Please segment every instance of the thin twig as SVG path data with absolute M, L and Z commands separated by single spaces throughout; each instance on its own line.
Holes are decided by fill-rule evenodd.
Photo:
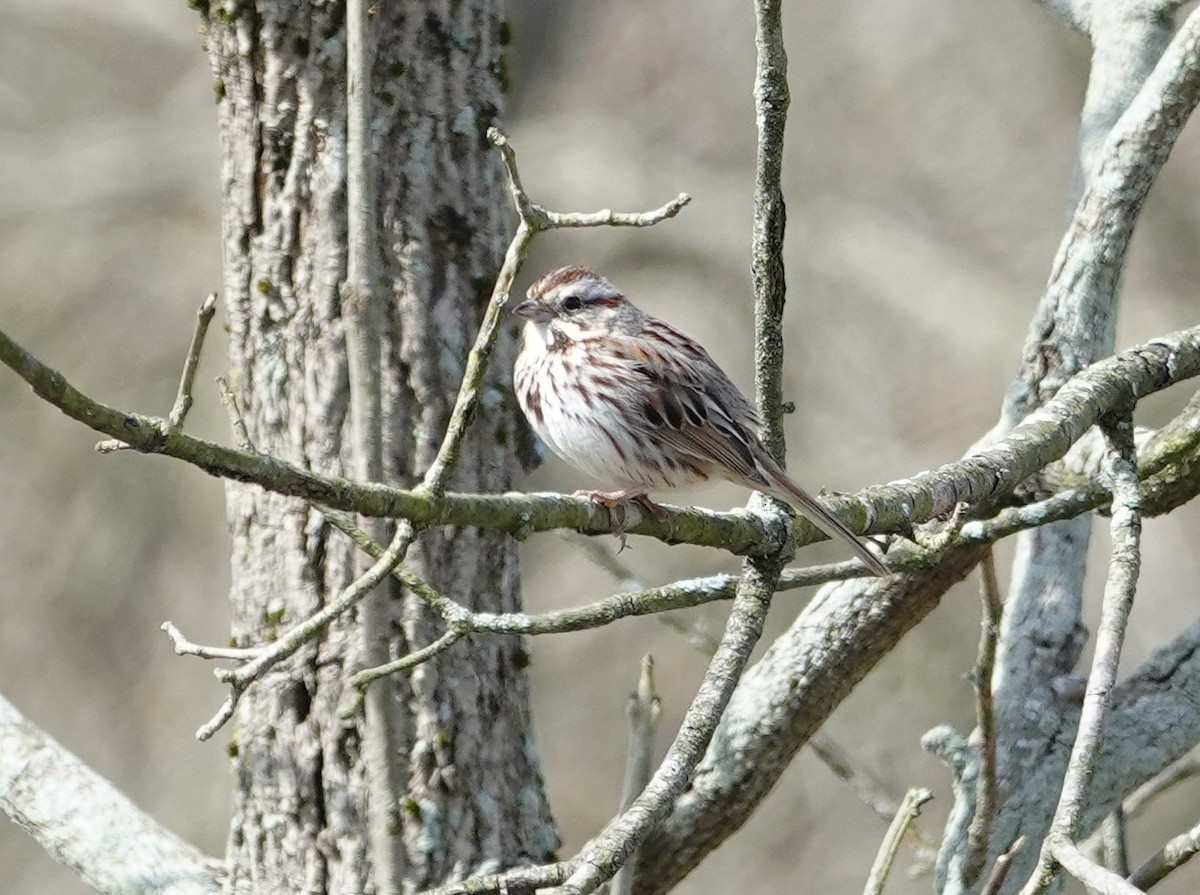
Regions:
M 1175 763 L 1137 789 L 1124 802 L 1124 812 L 1127 819 L 1133 819 L 1143 814 L 1147 807 L 1159 797 L 1176 786 L 1200 775 L 1200 757 L 1192 755 Z
M 1115 421 L 1105 421 L 1102 428 L 1108 447 L 1105 465 L 1112 481 L 1113 509 L 1110 528 L 1112 548 L 1094 654 L 1077 733 L 1055 813 L 1032 876 L 1022 890 L 1022 895 L 1039 895 L 1050 887 L 1055 877 L 1056 862 L 1087 885 L 1108 892 L 1134 891 L 1123 879 L 1092 862 L 1075 844 L 1090 784 L 1100 752 L 1102 734 L 1140 568 L 1140 497 L 1134 458 L 1132 417 L 1124 416 Z M 1092 884 L 1097 879 L 1107 888 Z
M 972 679 L 976 696 L 976 723 L 980 739 L 979 767 L 976 779 L 975 807 L 968 833 L 967 852 L 963 866 L 964 879 L 970 884 L 976 882 L 985 865 L 989 848 L 990 833 L 997 806 L 996 781 L 996 737 L 992 683 L 997 644 L 1003 607 L 997 579 L 993 551 L 989 550 L 980 565 L 982 610 L 980 639 Z
M 763 442 L 780 463 L 785 459 L 782 404 L 783 330 L 782 322 L 786 290 L 783 248 L 786 219 L 782 180 L 783 149 L 790 96 L 787 75 L 787 59 L 782 27 L 781 0 L 754 0 L 756 63 L 754 86 L 757 138 L 754 196 L 754 221 L 751 252 L 751 272 L 754 289 L 755 355 L 755 389 Z
M 1098 895 L 1142 895 L 1142 891 L 1123 878 L 1090 859 L 1078 846 L 1074 841 L 1052 832 L 1047 838 L 1048 847 L 1054 858 L 1068 873 Z
M 1106 868 L 1123 877 L 1128 877 L 1130 873 L 1128 857 L 1126 828 L 1124 812 L 1121 806 L 1117 805 L 1106 817 L 1101 825 L 1100 836 L 1102 863 Z
M 654 688 L 652 655 L 647 654 L 642 660 L 637 688 L 627 701 L 627 714 L 630 725 L 626 769 L 621 800 L 621 811 L 626 810 L 645 788 L 651 777 L 655 738 L 661 715 L 661 702 Z M 636 850 L 613 878 L 608 895 L 632 895 L 637 856 Z
M 1185 832 L 1169 840 L 1162 848 L 1143 863 L 1133 873 L 1128 875 L 1128 881 L 1139 890 L 1147 891 L 1175 870 L 1191 859 L 1200 849 L 1200 824 Z
M 190 655 L 212 660 L 226 660 L 245 661 L 255 658 L 261 651 L 257 648 L 245 648 L 206 646 L 194 643 L 187 639 L 174 624 L 168 621 L 163 623 L 160 627 L 169 636 L 172 641 L 177 655 Z
M 441 635 L 437 640 L 394 661 L 357 672 L 348 681 L 349 686 L 358 690 L 360 694 L 373 682 L 383 677 L 413 668 L 450 648 L 466 635 L 466 631 L 460 628 L 452 628 Z M 345 717 L 357 710 L 357 703 L 340 713 Z
M 985 883 L 981 889 L 979 895 L 999 895 L 1011 865 L 1013 857 L 1018 853 L 1025 841 L 1025 836 L 1019 836 L 1007 850 L 996 858 L 991 871 Z
M 242 452 L 252 453 L 256 451 L 250 438 L 244 418 L 235 396 L 226 379 L 217 376 L 216 381 L 218 385 L 221 402 L 228 414 L 234 436 L 235 443 Z
M 193 387 L 202 349 L 208 328 L 215 313 L 217 297 L 215 292 L 209 294 L 197 312 L 197 321 L 181 377 L 176 399 L 167 421 L 167 434 L 174 434 L 181 431 L 187 415 L 193 403 Z
M 164 435 L 176 435 L 182 430 L 185 419 L 193 403 L 193 389 L 195 376 L 207 331 L 215 313 L 217 297 L 216 293 L 210 293 L 197 311 L 197 320 L 189 347 L 175 401 L 162 429 Z M 130 444 L 119 439 L 110 439 L 98 443 L 94 448 L 101 453 L 109 453 L 133 448 Z
M 884 821 L 889 823 L 896 817 L 901 804 L 885 792 L 874 775 L 863 769 L 857 768 L 841 746 L 825 733 L 818 733 L 809 739 L 807 745 L 821 762 L 837 777 L 849 785 L 863 804 Z
M 905 832 L 909 826 L 920 814 L 921 807 L 932 798 L 932 794 L 928 789 L 914 788 L 907 791 L 884 837 L 869 874 L 864 890 L 864 895 L 881 895 Z

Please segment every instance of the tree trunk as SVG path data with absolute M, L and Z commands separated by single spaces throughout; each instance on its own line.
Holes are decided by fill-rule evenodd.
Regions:
M 223 158 L 225 299 L 230 340 L 231 382 L 255 447 L 325 473 L 344 474 L 351 462 L 347 363 L 339 294 L 346 272 L 346 93 L 344 5 L 263 0 L 255 3 L 201 4 L 215 77 Z M 386 305 L 377 339 L 384 396 L 382 422 L 387 480 L 412 485 L 434 457 L 503 247 L 505 196 L 499 168 L 482 139 L 500 104 L 504 26 L 492 1 L 465 0 L 452 5 L 380 4 L 371 20 L 374 57 L 372 131 L 378 170 L 379 295 Z M 405 889 L 419 888 L 486 868 L 543 859 L 558 845 L 539 775 L 521 641 L 477 638 L 402 676 L 379 682 L 394 702 L 402 790 L 391 797 Z M 347 676 L 361 666 L 362 638 L 351 615 L 247 692 L 240 703 L 231 749 L 237 783 L 228 850 L 231 891 L 374 892 L 365 817 L 367 788 L 361 755 L 364 717 L 339 718 Z M 227 510 L 233 539 L 232 634 L 239 646 L 264 642 L 319 609 L 354 578 L 351 544 L 304 503 L 231 482 Z M 520 608 L 516 547 L 507 537 L 449 529 L 422 532 L 407 561 L 447 594 L 475 608 L 502 611 Z M 508 489 L 515 469 L 510 436 L 517 424 L 508 381 L 514 342 L 506 332 L 451 487 L 491 493 Z M 386 595 L 393 656 L 428 644 L 441 630 L 423 604 L 395 588 Z

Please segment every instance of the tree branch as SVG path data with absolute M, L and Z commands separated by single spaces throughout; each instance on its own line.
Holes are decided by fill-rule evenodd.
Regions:
M 1082 880 L 1079 861 L 1092 865 L 1096 871 L 1104 870 L 1077 850 L 1084 810 L 1101 752 L 1101 737 L 1108 715 L 1129 614 L 1132 607 L 1140 565 L 1140 498 L 1133 456 L 1132 417 L 1125 417 L 1102 427 L 1109 446 L 1108 466 L 1114 495 L 1111 527 L 1112 550 L 1095 649 L 1079 724 L 1058 804 L 1035 871 L 1021 895 L 1039 895 L 1052 885 L 1057 862 Z M 1061 857 L 1068 853 L 1071 866 Z
M 103 434 L 122 434 L 136 450 L 177 458 L 217 477 L 253 483 L 272 491 L 359 515 L 407 518 L 416 526 L 453 525 L 507 531 L 516 537 L 566 527 L 587 534 L 608 534 L 612 528 L 607 512 L 590 501 L 562 495 L 536 494 L 520 495 L 434 494 L 326 476 L 270 456 L 230 448 L 180 433 L 164 436 L 157 419 L 108 407 L 79 392 L 56 370 L 49 368 L 0 330 L 0 361 L 28 382 L 36 394 L 66 414 Z M 1026 478 L 1062 456 L 1100 417 L 1129 402 L 1200 374 L 1200 327 L 1167 335 L 1093 365 L 1060 390 L 1056 397 L 1020 424 L 1005 440 L 980 450 L 965 459 L 907 479 L 827 502 L 850 526 L 865 534 L 901 530 L 952 511 L 960 501 L 974 505 L 1002 503 Z M 716 512 L 695 508 L 668 508 L 662 520 L 635 507 L 631 508 L 626 530 L 672 543 L 719 547 L 737 555 L 762 555 L 782 547 L 775 532 L 754 514 L 744 510 Z M 825 538 L 815 527 L 799 519 L 791 543 L 799 546 Z
M 216 293 L 210 293 L 197 311 L 197 319 L 185 361 L 175 401 L 171 410 L 164 424 L 164 431 L 169 434 L 180 432 L 193 403 L 193 393 L 194 380 L 208 329 L 215 312 L 217 298 Z M 96 446 L 97 452 L 106 453 L 129 449 L 129 445 L 118 439 L 99 442 Z
M 78 758 L 23 717 L 12 704 L 0 696 L 0 810 L 28 832 L 51 857 L 77 871 L 85 883 L 105 895 L 214 895 L 222 890 L 223 862 L 205 856 L 157 823 Z
M 654 686 L 653 671 L 653 658 L 648 653 L 642 660 L 637 688 L 627 701 L 627 714 L 630 726 L 628 744 L 626 770 L 621 799 L 621 810 L 626 809 L 645 788 L 651 776 L 655 737 L 661 715 L 661 703 Z M 614 875 L 609 895 L 631 895 L 633 888 L 635 855 Z
M 1200 824 L 1170 840 L 1164 846 L 1129 875 L 1128 881 L 1139 890 L 1147 891 L 1192 858 L 1200 849 Z
M 1049 281 L 1030 328 L 1021 370 L 1006 395 L 1002 429 L 1042 402 L 1089 361 L 1112 350 L 1117 288 L 1132 234 L 1144 200 L 1200 96 L 1200 19 L 1193 13 L 1155 64 L 1160 42 L 1153 33 L 1170 27 L 1166 4 L 1065 1 L 1050 4 L 1062 11 L 1087 11 L 1096 54 L 1080 140 L 1080 169 L 1089 176 L 1054 261 Z M 993 857 L 1021 832 L 1029 846 L 1013 856 L 1005 891 L 1016 891 L 1030 874 L 1051 815 L 1065 763 L 1057 737 L 1072 738 L 1077 709 L 1057 699 L 1052 682 L 1072 668 L 1085 640 L 1081 617 L 1081 593 L 1089 526 L 1084 520 L 1067 526 L 1042 528 L 1018 540 L 1018 558 L 1006 607 L 994 688 L 998 729 L 1004 732 L 998 747 L 998 763 L 1006 794 L 995 819 L 989 856 Z M 945 895 L 974 891 L 963 869 L 970 806 L 958 805 L 943 841 L 939 889 Z M 1141 42 L 1136 65 L 1122 72 L 1112 69 L 1120 42 L 1133 36 Z M 1098 153 L 1090 149 L 1105 121 L 1117 121 L 1103 136 Z M 1145 16 L 1145 24 L 1121 25 L 1117 17 Z M 1138 782 L 1138 775 L 1129 770 L 1117 774 L 1128 786 Z M 1163 749 L 1155 761 L 1168 761 L 1170 753 Z
M 372 67 L 375 57 L 368 26 L 368 0 L 348 0 L 346 7 L 347 127 L 346 139 L 347 267 L 341 306 L 348 363 L 347 369 L 352 429 L 349 446 L 352 474 L 358 481 L 379 482 L 384 478 L 383 422 L 381 368 L 384 322 L 382 298 L 377 292 L 378 270 L 378 199 L 370 123 L 373 119 Z M 405 853 L 403 837 L 395 835 L 399 800 L 405 788 L 399 760 L 403 739 L 401 706 L 392 693 L 379 687 L 366 695 L 363 758 L 367 781 L 366 823 L 373 882 L 379 895 L 399 895 L 404 875 Z M 391 624 L 386 587 L 372 587 L 361 594 L 359 640 L 362 664 L 372 667 L 387 663 L 391 647 Z M 401 524 L 396 536 L 406 547 L 394 552 L 396 564 L 402 561 L 414 533 L 410 524 Z M 388 538 L 387 524 L 379 518 L 365 521 L 370 537 L 382 542 Z M 361 579 L 373 572 L 365 556 L 356 552 L 354 572 Z M 382 583 L 390 569 L 374 578 Z
M 997 803 L 996 735 L 992 686 L 996 651 L 1003 606 L 996 574 L 993 551 L 988 551 L 980 565 L 982 614 L 980 638 L 972 680 L 976 694 L 976 725 L 979 741 L 979 753 L 973 816 L 968 831 L 967 854 L 964 860 L 964 877 L 969 882 L 975 882 L 986 864 L 991 827 Z
M 864 888 L 864 895 L 881 895 L 905 832 L 920 814 L 921 807 L 933 797 L 929 790 L 922 788 L 907 791 L 886 833 L 870 872 Z

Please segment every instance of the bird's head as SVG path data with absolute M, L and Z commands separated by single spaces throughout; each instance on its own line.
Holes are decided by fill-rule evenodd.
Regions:
M 545 275 L 529 287 L 526 300 L 513 309 L 514 314 L 525 319 L 547 340 L 547 344 L 561 340 L 575 341 L 616 331 L 635 331 L 640 324 L 643 316 L 609 280 L 583 267 L 572 266 L 560 268 Z

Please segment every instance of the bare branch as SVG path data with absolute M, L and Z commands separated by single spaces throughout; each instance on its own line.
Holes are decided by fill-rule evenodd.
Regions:
M 781 180 L 786 119 L 790 98 L 787 77 L 787 59 L 783 36 L 780 0 L 754 0 L 756 63 L 754 87 L 757 139 L 751 267 L 755 300 L 755 387 L 763 442 L 779 462 L 785 458 L 782 418 L 783 310 L 786 293 L 783 247 L 786 213 Z
M 0 360 L 33 386 L 35 392 L 68 415 L 103 433 L 121 433 L 138 450 L 182 459 L 213 475 L 256 484 L 272 491 L 362 515 L 407 518 L 416 525 L 467 525 L 525 536 L 534 532 L 568 528 L 590 534 L 609 534 L 612 526 L 606 511 L 591 501 L 560 495 L 503 495 L 433 494 L 323 476 L 277 458 L 215 444 L 182 433 L 163 437 L 156 419 L 107 407 L 76 391 L 59 372 L 47 367 L 0 331 Z M 1123 404 L 1200 374 L 1200 331 L 1200 327 L 1168 335 L 1095 364 L 1061 389 L 1057 395 L 1003 440 L 960 461 L 908 479 L 827 502 L 859 534 L 903 529 L 951 512 L 962 501 L 978 506 L 1004 500 L 1018 485 L 1041 468 L 1059 458 L 1100 418 Z M 762 555 L 780 548 L 775 532 L 758 515 L 742 510 L 721 513 L 693 508 L 667 508 L 662 520 L 634 507 L 625 530 L 670 542 L 719 547 L 738 555 Z M 825 538 L 811 523 L 796 521 L 792 544 L 799 546 Z
M 1200 775 L 1200 757 L 1193 756 L 1177 762 L 1152 779 L 1143 786 L 1131 794 L 1124 804 L 1124 811 L 1128 820 L 1140 816 L 1153 801 L 1166 792 L 1178 785 Z
M 644 789 L 650 780 L 655 739 L 661 715 L 661 702 L 654 688 L 653 671 L 653 658 L 648 654 L 643 657 L 636 691 L 628 698 L 627 709 L 630 725 L 626 770 L 620 808 L 624 811 Z M 610 895 L 631 895 L 634 881 L 634 866 L 638 857 L 636 851 L 630 859 L 614 876 L 610 889 Z
M 1069 873 L 1098 895 L 1142 895 L 1141 891 L 1116 874 L 1093 861 L 1072 841 L 1052 832 L 1047 838 L 1048 847 L 1054 859 Z
M 1200 849 L 1200 824 L 1186 832 L 1169 840 L 1164 846 L 1129 875 L 1128 881 L 1139 890 L 1147 891 L 1192 858 Z
M 77 871 L 86 884 L 107 895 L 214 895 L 222 890 L 223 862 L 207 857 L 157 823 L 79 759 L 23 717 L 12 704 L 0 696 L 0 810 L 29 833 L 51 857 Z
M 222 404 L 225 408 L 229 417 L 236 444 L 239 450 L 245 453 L 257 453 L 249 436 L 246 424 L 237 400 L 228 383 L 223 377 L 217 377 L 216 381 L 218 385 Z
M 972 679 L 976 695 L 976 723 L 979 739 L 979 756 L 973 817 L 970 824 L 963 873 L 968 883 L 973 883 L 980 875 L 986 863 L 991 827 L 995 815 L 997 800 L 997 771 L 996 736 L 992 684 L 997 642 L 1003 607 L 997 579 L 993 552 L 989 550 L 980 564 L 982 614 L 980 639 Z
M 164 434 L 177 434 L 182 430 L 185 419 L 193 403 L 193 389 L 195 376 L 207 331 L 216 310 L 216 293 L 210 293 L 197 311 L 197 320 L 186 358 L 175 402 L 164 425 Z M 118 439 L 99 442 L 94 448 L 101 453 L 108 453 L 116 451 L 130 449 L 130 445 Z
M 244 648 L 207 646 L 193 643 L 184 636 L 175 625 L 168 621 L 162 624 L 161 628 L 171 639 L 177 655 L 191 655 L 206 659 L 244 661 L 255 658 L 259 654 L 260 650 L 256 648 Z
M 1079 837 L 1084 808 L 1100 754 L 1102 734 L 1109 711 L 1110 695 L 1114 687 L 1125 631 L 1136 588 L 1140 564 L 1140 499 L 1133 457 L 1133 428 L 1130 416 L 1102 426 L 1109 446 L 1108 466 L 1114 496 L 1111 526 L 1112 551 L 1093 660 L 1077 734 L 1056 810 L 1035 871 L 1021 895 L 1036 895 L 1047 890 L 1053 881 L 1056 861 L 1087 884 L 1093 884 L 1079 875 L 1079 868 L 1092 877 L 1100 870 L 1116 879 L 1121 878 L 1094 864 L 1074 844 Z M 1071 854 L 1072 866 L 1062 859 L 1061 854 Z
M 379 679 L 417 666 L 450 648 L 466 635 L 466 631 L 459 628 L 452 628 L 439 637 L 436 641 L 401 658 L 391 662 L 357 672 L 349 679 L 348 684 L 360 692 L 366 690 L 370 684 Z M 340 711 L 343 716 L 348 716 L 357 710 L 358 702 Z
M 209 294 L 198 310 L 196 325 L 185 362 L 175 403 L 168 417 L 167 428 L 168 435 L 181 431 L 187 415 L 193 403 L 192 395 L 195 377 L 208 328 L 215 313 L 217 296 L 215 292 Z
M 1128 877 L 1130 870 L 1129 866 L 1125 817 L 1123 808 L 1119 805 L 1103 820 L 1100 831 L 1100 846 L 1103 866 L 1120 876 Z
M 907 791 L 886 833 L 870 872 L 864 890 L 864 895 L 882 895 L 883 889 L 903 837 L 910 824 L 919 816 L 921 807 L 932 798 L 932 792 L 923 788 L 915 788 Z

